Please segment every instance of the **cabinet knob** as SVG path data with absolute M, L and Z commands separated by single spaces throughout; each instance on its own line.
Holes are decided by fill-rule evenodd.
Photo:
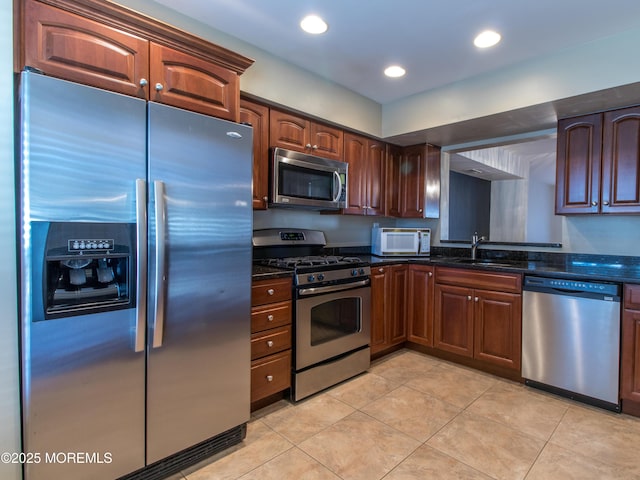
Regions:
M 272 382 L 273 381 L 273 377 L 272 375 L 268 375 L 267 374 L 266 379 L 268 382 Z
M 160 83 L 156 83 L 155 86 L 155 90 L 158 92 L 162 91 L 164 88 L 162 84 Z
M 432 272 L 428 272 L 428 276 L 431 277 L 433 276 L 433 273 Z
M 608 206 L 609 204 L 609 202 L 608 201 L 604 201 L 603 204 L 604 206 Z
M 268 347 L 270 348 L 273 347 L 274 343 L 273 341 L 269 340 L 266 342 Z
M 479 297 L 476 296 L 474 300 L 476 302 L 480 301 L 479 300 Z
M 270 323 L 271 322 L 274 320 L 274 316 L 273 314 L 269 314 L 267 317 L 267 319 Z
M 148 85 L 148 80 L 144 78 L 141 78 L 139 82 L 139 85 L 142 87 L 144 87 Z
M 312 148 L 313 150 L 317 150 L 318 148 L 318 146 L 317 145 L 313 145 Z
M 472 298 L 469 294 L 469 296 L 467 296 L 467 300 L 470 301 L 472 300 Z
M 264 195 L 263 200 L 265 203 L 268 202 L 268 198 L 269 197 L 265 196 Z
M 379 268 L 378 271 L 380 273 L 384 273 L 384 268 Z
M 423 211 L 423 210 L 421 207 L 418 211 L 420 212 L 418 213 L 422 213 Z
M 311 143 L 310 145 L 309 143 L 305 145 L 305 148 L 312 148 Z
M 598 204 L 598 202 L 596 201 L 592 201 L 591 204 L 593 206 L 597 206 Z
M 274 289 L 268 289 L 267 292 L 267 294 L 271 296 L 274 295 L 275 292 Z

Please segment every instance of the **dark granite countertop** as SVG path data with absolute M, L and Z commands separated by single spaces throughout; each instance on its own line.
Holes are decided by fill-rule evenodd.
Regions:
M 532 252 L 497 250 L 480 250 L 480 262 L 490 262 L 473 264 L 468 256 L 470 250 L 466 248 L 448 248 L 434 247 L 430 257 L 380 257 L 356 251 L 333 251 L 329 254 L 354 255 L 371 264 L 372 267 L 405 263 L 410 263 L 489 271 L 497 271 L 580 280 L 605 281 L 621 283 L 640 283 L 640 257 L 586 254 Z M 293 270 L 253 265 L 253 279 L 255 280 L 293 276 Z
M 378 257 L 373 256 L 361 256 L 365 261 L 369 261 L 372 266 L 381 265 L 390 265 L 402 263 L 409 263 L 422 264 L 489 271 L 498 271 L 564 278 L 625 283 L 640 283 L 640 263 L 634 261 L 626 262 L 616 262 L 609 259 L 602 261 L 595 259 L 573 259 L 569 257 L 562 263 L 552 262 L 541 259 L 532 260 L 495 258 L 491 259 L 482 259 L 474 265 L 469 258 L 461 257 L 436 256 L 428 257 Z M 483 261 L 491 263 L 479 263 Z
M 293 270 L 272 267 L 254 264 L 252 268 L 252 280 L 258 280 L 273 279 L 278 278 L 291 277 L 293 274 Z

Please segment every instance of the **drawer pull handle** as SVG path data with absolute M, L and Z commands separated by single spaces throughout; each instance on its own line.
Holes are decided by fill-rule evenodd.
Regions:
M 271 296 L 274 295 L 275 291 L 274 289 L 268 289 L 267 292 L 267 294 Z
M 274 342 L 270 340 L 266 342 L 268 347 L 270 348 L 273 347 L 274 343 Z
M 272 375 L 268 375 L 267 374 L 266 379 L 268 382 L 272 382 L 273 381 L 273 377 Z
M 267 317 L 267 319 L 270 323 L 271 322 L 274 320 L 274 316 L 273 314 L 269 314 Z

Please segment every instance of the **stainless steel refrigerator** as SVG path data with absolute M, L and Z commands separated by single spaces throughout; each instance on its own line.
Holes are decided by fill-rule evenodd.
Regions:
M 21 367 L 23 426 L 23 451 L 39 456 L 24 464 L 25 479 L 113 479 L 144 468 L 159 477 L 243 439 L 250 408 L 250 327 L 252 131 L 249 127 L 187 111 L 24 71 L 19 84 L 21 231 Z

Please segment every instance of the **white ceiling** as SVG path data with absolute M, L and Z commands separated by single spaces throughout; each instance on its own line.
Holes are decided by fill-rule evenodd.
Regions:
M 609 0 L 605 2 L 593 0 L 179 0 L 156 0 L 157 2 L 256 46 L 276 56 L 383 104 L 420 92 L 465 79 L 556 51 L 569 48 L 629 29 L 640 28 L 640 0 Z M 329 31 L 321 36 L 310 36 L 298 28 L 299 20 L 308 13 L 320 14 L 329 24 Z M 487 28 L 499 30 L 503 37 L 502 42 L 492 49 L 479 50 L 471 43 L 476 34 Z M 381 72 L 390 63 L 399 63 L 407 69 L 407 75 L 399 79 L 387 79 Z

